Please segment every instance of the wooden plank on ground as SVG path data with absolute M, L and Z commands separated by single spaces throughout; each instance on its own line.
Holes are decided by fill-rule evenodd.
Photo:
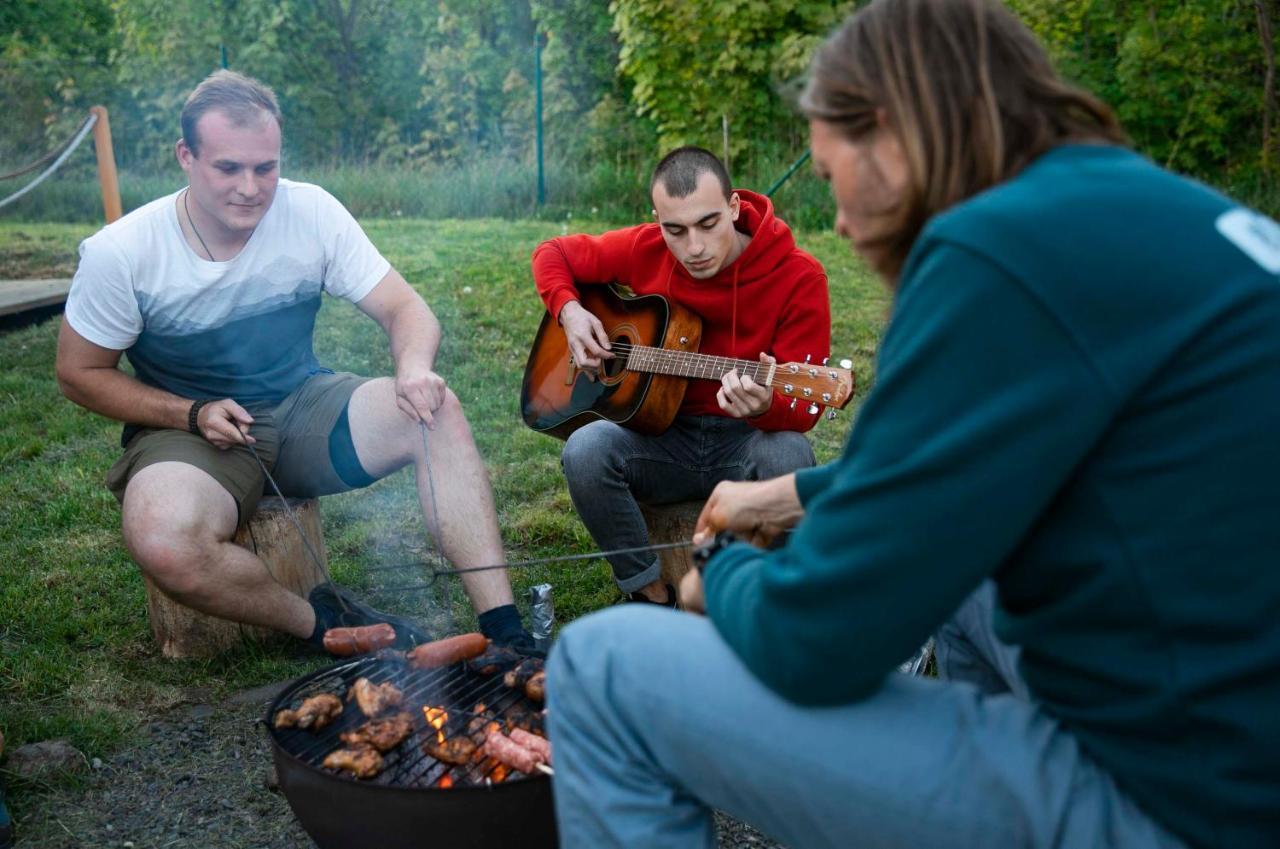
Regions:
M 71 279 L 45 279 L 41 280 L 0 280 L 0 316 L 12 315 L 30 310 L 64 303 L 71 285 Z

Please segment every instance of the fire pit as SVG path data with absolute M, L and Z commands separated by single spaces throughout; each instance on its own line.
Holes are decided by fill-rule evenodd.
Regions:
M 370 656 L 330 666 L 299 679 L 273 702 L 266 717 L 280 786 L 300 823 L 322 849 L 369 846 L 391 849 L 427 847 L 555 847 L 557 843 L 549 778 L 512 772 L 484 756 L 458 766 L 440 761 L 425 752 L 423 746 L 461 735 L 482 742 L 483 734 L 467 728 L 482 706 L 507 728 L 536 716 L 541 707 L 521 691 L 504 686 L 502 674 L 483 676 L 461 663 L 440 669 L 416 670 L 397 660 Z M 402 708 L 414 717 L 411 735 L 383 756 L 383 768 L 376 776 L 362 780 L 322 767 L 326 755 L 345 745 L 338 736 L 365 723 L 367 718 L 346 698 L 351 687 L 361 676 L 376 684 L 391 682 L 404 693 Z M 345 710 L 330 724 L 318 730 L 273 727 L 276 713 L 322 693 L 344 700 Z

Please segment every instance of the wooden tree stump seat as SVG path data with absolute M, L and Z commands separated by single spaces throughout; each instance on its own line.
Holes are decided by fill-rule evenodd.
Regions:
M 659 505 L 639 505 L 648 530 L 650 544 L 658 544 L 691 541 L 697 520 L 704 504 L 702 500 Z M 665 550 L 658 553 L 662 569 L 662 580 L 677 588 L 684 575 L 692 568 L 691 548 Z
M 163 655 L 172 658 L 213 657 L 239 645 L 247 638 L 261 642 L 283 639 L 285 635 L 275 631 L 221 619 L 193 610 L 172 599 L 156 586 L 144 573 L 151 629 Z M 288 589 L 304 598 L 324 578 L 311 559 L 281 500 L 277 497 L 263 497 L 250 521 L 238 530 L 234 543 L 256 553 L 263 560 L 276 580 Z M 327 558 L 320 522 L 319 503 L 317 499 L 289 499 L 310 544 L 327 569 Z

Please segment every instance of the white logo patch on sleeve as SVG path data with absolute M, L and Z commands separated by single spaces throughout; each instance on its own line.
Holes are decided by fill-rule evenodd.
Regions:
M 1215 225 L 1220 234 L 1232 243 L 1269 273 L 1280 274 L 1280 224 L 1267 217 L 1243 208 L 1235 208 L 1224 213 L 1217 218 Z

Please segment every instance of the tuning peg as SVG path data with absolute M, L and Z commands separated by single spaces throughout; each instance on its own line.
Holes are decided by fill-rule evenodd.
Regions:
M 826 417 L 829 421 L 837 419 L 838 410 L 834 408 L 829 408 Z
M 811 403 L 807 409 L 807 413 L 811 415 L 816 415 L 819 411 L 819 406 L 815 403 Z
M 825 367 L 828 363 L 830 358 L 828 357 L 824 357 L 821 364 Z
M 790 405 L 790 409 L 794 410 L 796 407 L 798 400 L 797 398 L 792 398 Z
M 840 360 L 840 367 L 844 369 L 851 369 L 853 365 L 852 361 L 847 358 Z

